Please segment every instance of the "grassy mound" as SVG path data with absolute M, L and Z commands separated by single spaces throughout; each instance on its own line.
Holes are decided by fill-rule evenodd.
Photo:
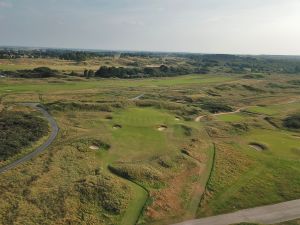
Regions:
M 8 158 L 20 153 L 23 148 L 28 147 L 32 143 L 38 140 L 45 135 L 48 131 L 48 125 L 46 121 L 39 117 L 19 112 L 4 112 L 0 114 L 0 160 L 7 160 Z
M 163 184 L 163 174 L 158 170 L 150 165 L 145 164 L 141 163 L 120 163 L 118 164 L 114 164 L 113 166 L 109 166 L 110 171 L 126 179 L 128 179 L 141 184 L 142 185 L 144 185 L 149 186 L 154 188 L 159 187 Z
M 87 203 L 94 202 L 108 212 L 114 214 L 118 214 L 122 213 L 126 209 L 128 202 L 130 198 L 130 191 L 129 187 L 122 182 L 115 179 L 110 176 L 102 175 L 97 175 L 93 176 L 89 176 L 84 179 L 79 181 L 76 185 L 76 189 L 80 195 L 80 200 L 83 204 Z

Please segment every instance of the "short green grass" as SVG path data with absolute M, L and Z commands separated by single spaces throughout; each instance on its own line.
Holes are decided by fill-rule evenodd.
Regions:
M 218 120 L 220 120 L 226 122 L 240 122 L 246 120 L 247 117 L 246 117 L 240 113 L 237 113 L 233 114 L 228 114 L 220 115 L 216 116 Z

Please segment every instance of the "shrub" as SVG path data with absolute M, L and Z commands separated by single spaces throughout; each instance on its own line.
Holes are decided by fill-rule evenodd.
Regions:
M 60 102 L 55 102 L 53 103 L 49 103 L 45 105 L 49 110 L 66 111 L 95 111 L 112 112 L 114 108 L 121 108 L 125 107 L 122 103 L 118 102 L 114 103 L 110 103 L 94 104 L 83 103 L 71 102 L 64 103 Z
M 38 140 L 48 132 L 48 126 L 47 122 L 43 119 L 39 117 L 24 113 L 18 112 L 2 112 L 0 115 L 0 160 L 6 160 L 10 157 L 20 153 L 22 149 L 29 146 L 33 142 Z
M 300 113 L 293 115 L 286 118 L 283 123 L 284 126 L 291 129 L 300 129 Z
M 204 101 L 201 106 L 201 108 L 208 111 L 212 113 L 225 112 L 230 112 L 234 110 L 229 106 L 225 104 L 220 102 L 210 101 Z

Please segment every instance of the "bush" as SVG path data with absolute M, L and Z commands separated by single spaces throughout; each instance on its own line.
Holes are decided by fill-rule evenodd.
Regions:
M 296 114 L 288 117 L 284 120 L 283 125 L 288 128 L 293 129 L 300 129 L 300 113 L 298 114 Z
M 110 103 L 94 104 L 81 103 L 73 102 L 64 103 L 62 102 L 55 102 L 53 103 L 49 103 L 45 105 L 47 109 L 51 110 L 64 111 L 95 111 L 112 112 L 114 108 L 121 108 L 126 107 L 121 103 L 117 103 L 119 102 L 114 103 Z
M 234 110 L 231 107 L 225 104 L 220 102 L 208 101 L 204 101 L 201 106 L 201 108 L 208 111 L 212 113 L 225 112 L 231 112 Z
M 291 80 L 287 82 L 290 84 L 300 86 L 300 80 Z
M 47 122 L 43 119 L 35 116 L 23 113 L 17 112 L 4 112 L 0 114 L 0 160 L 7 160 L 8 158 L 17 154 L 24 148 L 29 146 L 33 142 L 38 140 L 48 132 L 48 126 Z

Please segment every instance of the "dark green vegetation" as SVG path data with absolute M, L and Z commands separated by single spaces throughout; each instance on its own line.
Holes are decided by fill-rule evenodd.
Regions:
M 4 72 L 4 74 L 10 77 L 21 78 L 46 78 L 58 76 L 58 71 L 50 69 L 51 68 L 45 67 L 40 67 L 30 70 L 24 70 L 12 71 L 8 71 Z
M 213 100 L 209 101 L 210 100 L 206 100 L 202 103 L 201 108 L 210 112 L 211 113 L 228 112 L 232 112 L 233 110 L 232 108 L 224 103 L 220 102 L 217 102 Z
M 39 79 L 28 79 L 0 78 L 0 111 L 13 112 L 10 106 L 15 106 L 20 102 L 41 102 L 57 121 L 60 128 L 59 136 L 50 148 L 31 161 L 0 176 L 0 224 L 109 224 L 113 225 L 154 224 L 158 225 L 169 224 L 192 218 L 234 211 L 240 209 L 300 198 L 300 168 L 299 129 L 295 128 L 300 110 L 300 90 L 297 84 L 300 79 L 297 74 L 281 74 L 297 66 L 298 58 L 256 57 L 217 55 L 197 55 L 181 54 L 167 55 L 144 53 L 90 53 L 74 54 L 55 52 L 47 58 L 22 58 L 7 60 L 0 67 L 13 71 L 29 66 L 30 70 L 43 64 L 57 70 L 61 76 Z M 155 69 L 158 76 L 173 76 L 167 77 L 128 79 L 95 78 L 94 72 L 106 65 L 106 76 L 116 77 L 118 73 L 128 74 L 132 70 L 138 69 L 144 77 L 145 68 Z M 193 74 L 175 77 L 167 72 L 172 68 L 207 69 L 208 74 Z M 29 110 L 25 106 L 21 111 Z M 63 57 L 69 60 L 59 60 Z M 287 126 L 286 121 L 293 126 Z
M 108 67 L 104 66 L 95 72 L 94 76 L 97 77 L 107 78 L 111 77 L 126 78 L 130 78 L 157 77 L 163 77 L 174 76 L 190 74 L 194 73 L 195 74 L 203 74 L 207 73 L 203 70 L 190 67 L 169 67 L 165 65 L 162 65 L 158 67 L 133 68 L 128 68 L 118 67 L 120 68 L 112 67 Z
M 0 161 L 9 159 L 11 157 L 21 152 L 22 149 L 27 147 L 31 144 L 38 140 L 45 135 L 48 131 L 48 126 L 47 122 L 43 119 L 39 117 L 24 113 L 20 112 L 2 112 L 0 115 Z
M 300 129 L 300 113 L 293 115 L 288 117 L 285 119 L 284 120 L 284 126 L 291 129 Z
M 38 66 L 48 66 L 53 69 L 61 70 L 62 74 L 74 76 L 83 76 L 87 78 L 96 77 L 109 78 L 107 77 L 130 78 L 157 77 L 175 76 L 190 74 L 206 74 L 210 72 L 221 72 L 239 74 L 245 74 L 243 78 L 250 79 L 263 79 L 266 74 L 275 73 L 300 74 L 300 57 L 278 56 L 244 56 L 220 54 L 200 54 L 178 53 L 128 52 L 106 51 L 83 51 L 52 49 L 37 49 L 33 50 L 24 48 L 24 49 L 5 48 L 0 50 L 0 60 L 4 60 L 0 67 L 5 75 L 27 78 L 34 78 L 39 75 L 33 71 L 22 70 L 22 68 L 34 67 L 27 64 L 34 65 L 36 61 L 39 62 Z M 55 74 L 42 71 L 43 75 L 38 76 L 41 77 L 52 76 Z M 17 70 L 19 72 L 12 73 L 8 71 Z

